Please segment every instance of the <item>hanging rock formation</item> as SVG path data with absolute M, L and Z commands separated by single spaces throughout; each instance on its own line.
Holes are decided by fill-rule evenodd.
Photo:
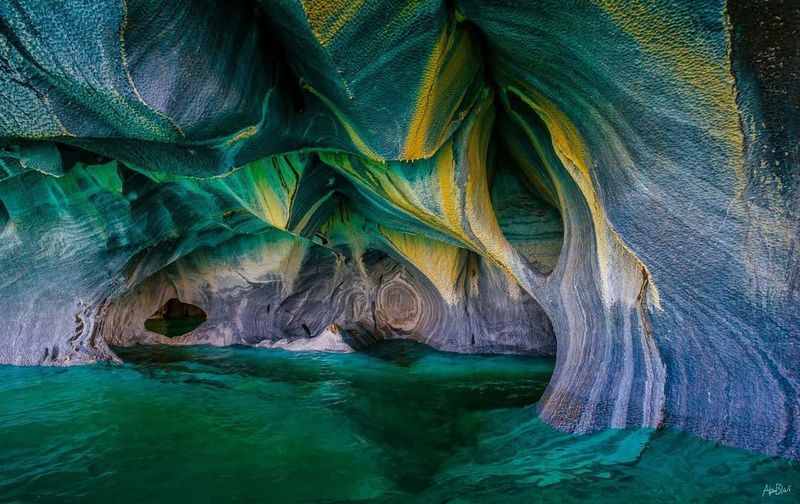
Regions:
M 800 284 L 798 242 L 800 138 L 800 12 L 790 1 L 712 2 L 587 0 L 582 2 L 473 0 L 436 1 L 212 0 L 44 0 L 0 3 L 0 319 L 0 363 L 61 366 L 117 359 L 110 345 L 197 343 L 346 351 L 391 338 L 411 338 L 450 352 L 556 354 L 556 370 L 538 412 L 551 425 L 576 432 L 627 426 L 672 427 L 739 447 L 800 458 Z M 172 299 L 198 306 L 208 319 L 188 334 L 170 337 L 145 329 L 144 322 Z

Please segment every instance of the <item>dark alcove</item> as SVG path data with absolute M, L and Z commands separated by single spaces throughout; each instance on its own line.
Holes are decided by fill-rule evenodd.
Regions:
M 172 298 L 163 305 L 144 322 L 145 329 L 170 337 L 180 336 L 191 332 L 207 320 L 207 315 L 202 308 L 195 305 L 183 302 L 176 298 Z

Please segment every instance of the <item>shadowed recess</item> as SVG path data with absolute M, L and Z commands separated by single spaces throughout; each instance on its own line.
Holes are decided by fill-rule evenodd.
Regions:
M 191 332 L 202 324 L 207 320 L 207 315 L 200 307 L 190 304 L 181 302 L 177 297 L 169 300 L 160 308 L 148 318 L 144 322 L 144 328 L 149 331 L 155 332 L 170 337 L 179 336 Z

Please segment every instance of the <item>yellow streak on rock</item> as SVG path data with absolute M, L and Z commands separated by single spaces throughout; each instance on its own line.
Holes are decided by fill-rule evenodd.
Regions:
M 327 47 L 337 35 L 346 25 L 352 21 L 364 3 L 364 0 L 350 0 L 346 1 L 336 0 L 302 0 L 302 5 L 309 23 L 316 37 L 323 46 Z
M 445 221 L 450 229 L 461 229 L 460 193 L 460 189 L 456 187 L 456 174 L 452 141 L 449 142 L 440 149 L 436 163 L 436 171 L 439 187 L 440 203 Z
M 523 284 L 522 276 L 524 268 L 519 260 L 519 255 L 508 242 L 502 232 L 493 209 L 487 178 L 487 161 L 486 156 L 495 115 L 491 96 L 487 96 L 481 104 L 479 109 L 474 112 L 477 116 L 467 138 L 465 157 L 461 160 L 468 170 L 465 191 L 464 211 L 470 230 L 480 243 L 478 251 L 483 250 L 486 256 L 501 268 L 507 275 L 518 283 Z
M 306 82 L 301 82 L 301 86 L 316 96 L 331 110 L 342 125 L 356 148 L 361 154 L 374 161 L 383 162 L 385 159 L 369 147 L 366 144 L 352 126 L 345 115 L 339 110 L 333 102 Z
M 451 305 L 457 303 L 459 297 L 456 289 L 456 285 L 462 265 L 461 249 L 452 245 L 420 235 L 415 235 L 398 232 L 381 227 L 380 231 L 392 247 L 412 264 L 432 282 L 446 302 Z
M 689 85 L 701 100 L 695 111 L 699 117 L 704 117 L 714 128 L 708 131 L 709 135 L 715 136 L 728 143 L 734 163 L 743 178 L 743 154 L 744 138 L 739 122 L 739 115 L 735 93 L 735 81 L 730 69 L 730 63 L 726 60 L 715 59 L 713 44 L 691 30 L 691 13 L 676 11 L 675 6 L 666 2 L 644 2 L 640 0 L 592 0 L 599 5 L 619 27 L 626 32 L 644 49 L 670 68 L 677 81 Z M 723 23 L 730 33 L 729 22 L 723 5 L 720 14 Z
M 469 137 L 459 147 L 463 152 L 456 152 L 456 139 L 451 139 L 440 148 L 436 158 L 428 161 L 431 170 L 426 176 L 428 184 L 438 184 L 440 212 L 428 203 L 419 200 L 414 186 L 400 169 L 401 163 L 380 164 L 363 159 L 358 159 L 359 167 L 354 167 L 351 157 L 341 154 L 322 154 L 323 158 L 365 187 L 376 193 L 402 211 L 430 227 L 456 240 L 467 248 L 487 257 L 513 279 L 520 283 L 525 270 L 519 256 L 504 237 L 494 214 L 489 192 L 486 170 L 486 154 L 494 117 L 491 97 L 487 92 L 478 109 L 471 111 L 475 116 L 474 123 L 461 126 L 470 130 Z M 459 185 L 459 169 L 468 169 L 465 186 Z M 466 168 L 458 163 L 467 163 Z
M 554 151 L 577 185 L 584 197 L 590 210 L 595 231 L 598 262 L 601 272 L 600 277 L 602 292 L 606 295 L 609 270 L 608 262 L 609 252 L 607 241 L 605 215 L 593 185 L 589 171 L 588 152 L 580 136 L 571 121 L 549 100 L 531 88 L 523 90 L 510 88 L 539 115 L 549 130 Z M 540 153 L 541 157 L 545 159 L 544 148 L 535 134 L 523 125 L 534 146 Z M 556 177 L 555 184 L 560 185 Z
M 442 116 L 442 106 L 452 107 L 449 111 L 448 122 L 452 119 L 467 90 L 467 86 L 458 86 L 462 80 L 458 77 L 474 62 L 472 45 L 469 37 L 458 33 L 452 25 L 448 25 L 443 30 L 430 56 L 422 75 L 418 96 L 418 100 L 410 124 L 402 157 L 405 161 L 432 157 L 449 132 L 445 126 L 435 138 L 430 138 L 432 125 L 437 115 Z M 457 99 L 453 101 L 452 93 L 455 85 L 461 88 Z
M 399 175 L 387 173 L 397 165 L 383 165 L 367 159 L 358 159 L 360 169 L 356 169 L 353 165 L 351 157 L 340 153 L 320 153 L 321 158 L 353 179 L 359 184 L 377 194 L 404 212 L 425 224 L 435 229 L 440 230 L 451 236 L 461 238 L 450 229 L 441 217 L 427 210 L 415 200 L 413 187 Z
M 311 218 L 315 215 L 317 211 L 328 199 L 335 191 L 330 190 L 313 204 L 295 226 L 290 230 L 293 234 L 300 235 L 303 233 Z
M 539 115 L 549 130 L 554 151 L 569 173 L 583 195 L 589 208 L 596 237 L 597 257 L 600 270 L 601 291 L 607 306 L 614 295 L 609 286 L 611 268 L 608 261 L 628 257 L 636 262 L 643 270 L 647 271 L 651 280 L 649 284 L 649 292 L 655 304 L 659 306 L 659 296 L 651 274 L 638 258 L 624 243 L 608 221 L 592 181 L 589 166 L 591 166 L 590 156 L 581 136 L 569 118 L 548 99 L 535 90 L 529 87 L 524 90 L 514 87 L 508 87 L 513 91 Z M 544 148 L 540 143 L 538 137 L 523 124 L 523 128 L 543 159 L 545 159 Z M 564 201 L 559 207 L 564 208 Z M 559 185 L 557 178 L 553 181 Z
M 239 254 L 235 256 L 237 263 L 235 267 L 230 270 L 226 276 L 235 278 L 242 277 L 253 283 L 263 282 L 264 276 L 269 273 L 280 275 L 282 282 L 282 293 L 292 293 L 293 285 L 301 269 L 308 247 L 308 243 L 289 235 L 282 236 L 271 234 L 269 239 L 265 239 L 259 246 L 249 250 L 247 254 Z M 212 271 L 208 278 L 221 277 L 219 271 Z M 208 262 L 215 269 L 219 269 L 219 262 Z
M 236 176 L 226 177 L 218 179 L 239 203 L 252 214 L 273 227 L 283 230 L 287 230 L 292 205 L 297 188 L 298 177 L 304 167 L 300 164 L 292 165 L 294 158 L 286 158 L 282 156 L 276 156 L 259 160 L 249 163 L 236 172 Z
M 286 229 L 289 217 L 289 208 L 290 202 L 286 200 L 288 195 L 282 190 L 280 185 L 274 186 L 272 178 L 267 176 L 268 170 L 273 170 L 277 169 L 271 159 L 255 161 L 252 165 L 251 175 L 255 193 L 258 197 L 258 201 L 260 210 L 259 215 L 265 222 L 279 229 Z
M 250 137 L 257 133 L 258 127 L 254 125 L 246 128 L 242 130 L 227 141 L 225 143 L 226 146 L 230 146 L 240 141 Z

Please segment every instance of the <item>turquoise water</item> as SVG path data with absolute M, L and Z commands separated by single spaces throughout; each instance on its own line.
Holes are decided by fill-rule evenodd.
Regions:
M 86 502 L 332 502 L 356 500 L 371 502 L 551 502 L 690 501 L 745 502 L 761 500 L 765 485 L 791 487 L 790 493 L 762 498 L 772 502 L 797 502 L 800 495 L 800 470 L 790 462 L 728 448 L 674 432 L 631 430 L 576 436 L 555 431 L 535 418 L 533 405 L 547 385 L 554 363 L 550 360 L 503 356 L 485 357 L 438 353 L 416 344 L 394 342 L 365 354 L 336 355 L 235 348 L 144 348 L 119 351 L 127 364 L 64 368 L 0 368 L 0 502 Z

